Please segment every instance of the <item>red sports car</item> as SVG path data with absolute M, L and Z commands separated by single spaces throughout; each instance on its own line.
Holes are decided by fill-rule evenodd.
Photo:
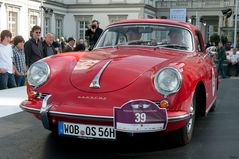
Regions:
M 206 50 L 202 36 L 199 30 L 194 26 L 187 23 L 161 19 L 143 19 L 139 20 L 125 20 L 114 23 L 108 26 L 101 36 L 94 48 L 92 52 L 79 52 L 63 53 L 45 58 L 33 64 L 28 71 L 28 82 L 27 87 L 28 99 L 19 104 L 22 109 L 33 114 L 42 121 L 44 128 L 54 131 L 63 136 L 71 136 L 89 139 L 96 139 L 113 140 L 118 139 L 117 134 L 122 134 L 161 132 L 166 132 L 174 131 L 175 143 L 183 145 L 189 143 L 192 138 L 195 116 L 205 116 L 209 111 L 214 109 L 217 95 L 218 83 L 218 78 L 215 64 L 213 58 L 213 53 L 212 49 Z

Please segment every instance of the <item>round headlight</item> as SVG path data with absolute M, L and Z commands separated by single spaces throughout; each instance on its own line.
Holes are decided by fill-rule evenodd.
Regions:
M 164 95 L 167 95 L 172 94 L 178 91 L 181 85 L 182 81 L 182 77 L 180 72 L 176 69 L 171 67 L 166 67 L 168 68 L 164 68 L 157 73 L 155 77 L 154 82 L 155 87 L 158 92 Z
M 46 82 L 49 76 L 50 72 L 49 66 L 44 62 L 40 61 L 41 62 L 37 62 L 33 64 L 32 64 L 28 71 L 27 75 L 28 81 L 29 84 L 33 86 L 37 87 L 41 85 Z

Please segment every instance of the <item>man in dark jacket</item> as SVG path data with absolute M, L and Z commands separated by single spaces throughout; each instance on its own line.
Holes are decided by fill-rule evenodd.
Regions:
M 32 38 L 27 41 L 24 46 L 24 50 L 26 58 L 26 64 L 28 68 L 35 62 L 43 58 L 43 48 L 42 43 L 40 39 L 41 31 L 41 27 L 36 25 L 32 28 L 31 32 L 31 36 Z
M 97 20 L 93 20 L 92 23 L 92 24 L 88 30 L 87 30 L 85 35 L 89 43 L 89 51 L 91 51 L 96 43 L 98 39 L 103 31 L 100 27 L 99 29 L 99 22 Z
M 57 54 L 57 52 L 54 46 L 53 47 L 54 35 L 51 33 L 47 33 L 45 37 L 45 41 L 44 39 L 42 46 L 43 44 L 43 49 L 44 57 L 50 56 L 56 54 Z

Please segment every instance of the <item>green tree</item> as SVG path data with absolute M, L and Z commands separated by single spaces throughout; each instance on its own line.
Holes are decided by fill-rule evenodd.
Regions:
M 214 34 L 210 36 L 210 42 L 216 44 L 214 45 L 218 46 L 218 44 L 220 41 L 220 36 L 216 33 L 214 33 Z
M 221 37 L 221 41 L 224 46 L 228 41 L 228 40 L 227 36 L 223 35 Z

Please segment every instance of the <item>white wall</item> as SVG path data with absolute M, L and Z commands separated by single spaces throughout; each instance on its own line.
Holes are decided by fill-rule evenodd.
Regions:
M 71 36 L 76 37 L 76 24 L 75 19 L 72 13 L 70 14 L 66 14 L 66 16 L 64 18 L 64 25 L 63 32 L 64 36 L 69 37 Z
M 45 3 L 44 4 L 45 7 L 53 9 L 53 14 L 51 17 L 51 32 L 55 34 L 55 17 L 54 13 L 61 14 L 59 15 L 64 15 L 63 24 L 63 36 L 69 37 L 70 36 L 76 37 L 76 32 L 77 28 L 76 23 L 75 16 L 80 15 L 90 15 L 94 18 L 91 19 L 97 19 L 100 23 L 100 28 L 105 29 L 109 24 L 109 15 L 127 15 L 127 19 L 132 19 L 145 18 L 149 15 L 154 14 L 148 10 L 144 14 L 144 0 L 55 0 L 55 2 L 64 2 L 65 4 L 74 4 L 79 5 L 79 7 L 75 7 L 72 5 L 69 8 L 65 5 L 63 8 L 59 5 L 53 5 Z M 30 28 L 29 23 L 29 9 L 37 11 L 40 13 L 40 8 L 41 4 L 40 1 L 24 0 L 0 0 L 3 3 L 0 8 L 0 31 L 7 28 L 7 21 L 6 8 L 5 3 L 11 4 L 13 5 L 20 6 L 18 26 L 18 34 L 22 35 L 26 41 L 29 37 Z M 41 26 L 41 16 L 39 13 L 38 21 L 38 25 Z M 114 4 L 113 7 L 109 6 L 108 4 Z M 139 5 L 133 5 L 131 4 L 141 4 Z M 127 3 L 132 5 L 127 5 Z M 81 5 L 78 4 L 85 4 Z
M 7 5 L 11 6 L 15 6 L 20 8 L 18 15 L 18 27 L 17 31 L 18 35 L 22 35 L 25 40 L 28 40 L 29 36 L 29 22 L 28 9 L 30 9 L 39 10 L 40 4 L 41 3 L 33 1 L 25 0 L 5 0 L 1 6 L 0 11 L 1 18 L 0 19 L 0 31 L 8 28 L 7 23 Z M 38 21 L 38 25 L 40 25 L 40 18 Z
M 77 30 L 76 26 L 75 15 L 92 15 L 92 20 L 95 19 L 97 19 L 100 23 L 100 28 L 105 29 L 110 23 L 109 24 L 109 19 L 108 15 L 128 15 L 127 19 L 138 19 L 139 17 L 139 12 L 138 14 L 139 9 L 132 9 L 110 13 L 111 12 L 109 8 L 109 13 L 104 13 L 99 10 L 95 11 L 94 14 L 90 13 L 84 13 L 85 12 L 81 10 L 80 14 L 79 12 L 68 13 L 64 18 L 64 36 L 68 37 L 71 36 L 75 37 L 76 39 L 76 30 Z M 133 14 L 132 10 L 136 10 L 135 11 Z M 82 11 L 83 13 L 81 13 Z

